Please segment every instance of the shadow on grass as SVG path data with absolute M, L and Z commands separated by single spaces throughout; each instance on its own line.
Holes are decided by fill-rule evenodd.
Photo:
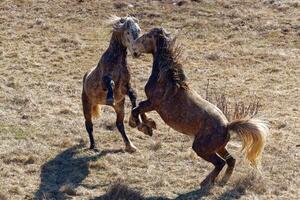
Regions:
M 162 196 L 152 197 L 145 197 L 139 192 L 129 188 L 125 185 L 120 183 L 117 183 L 113 185 L 107 193 L 99 197 L 97 197 L 91 200 L 121 200 L 119 199 L 126 200 L 179 200 L 199 200 L 209 195 L 210 189 L 214 186 L 208 187 L 206 187 L 194 190 L 180 195 L 173 199 L 167 198 Z M 244 188 L 239 186 L 240 185 L 235 185 L 235 187 L 230 190 L 225 192 L 216 199 L 221 200 L 225 200 L 238 199 L 242 196 L 245 195 L 245 190 Z
M 94 161 L 101 157 L 111 153 L 115 153 L 122 152 L 122 150 L 108 150 L 97 153 L 95 155 L 82 157 L 76 157 L 77 153 L 85 147 L 81 144 L 80 144 L 67 149 L 59 154 L 53 159 L 45 163 L 41 168 L 41 180 L 39 188 L 35 194 L 35 199 L 66 199 L 68 195 L 67 194 L 71 195 L 76 192 L 74 189 L 81 185 L 85 187 L 90 187 L 80 183 L 89 175 L 89 167 L 88 165 L 90 161 Z
M 193 200 L 199 200 L 203 197 L 207 196 L 209 193 L 210 187 L 202 188 L 188 192 L 189 193 L 182 194 L 177 197 L 174 199 L 172 199 L 160 196 L 156 197 L 144 197 L 141 193 L 136 191 L 129 188 L 125 185 L 118 183 L 113 185 L 107 193 L 99 197 L 97 197 L 91 200 L 118 200 L 122 199 L 131 200 L 188 200 L 186 199 Z

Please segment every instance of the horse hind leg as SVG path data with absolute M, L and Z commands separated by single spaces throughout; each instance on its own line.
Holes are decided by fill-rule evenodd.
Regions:
M 95 144 L 93 134 L 93 129 L 92 116 L 95 115 L 99 115 L 99 113 L 98 106 L 92 106 L 89 101 L 87 96 L 83 91 L 82 95 L 82 99 L 83 111 L 85 120 L 85 124 L 86 130 L 88 133 L 89 138 L 90 142 L 90 149 L 94 149 L 95 148 Z
M 220 156 L 226 161 L 227 165 L 228 165 L 223 178 L 222 181 L 223 184 L 227 183 L 231 176 L 233 172 L 235 165 L 236 161 L 229 153 L 226 149 L 225 146 L 223 147 L 222 148 L 217 151 L 219 152 L 217 152 L 219 156 Z
M 137 95 L 135 90 L 129 86 L 127 86 L 127 94 L 130 100 L 132 107 L 132 109 L 136 107 L 137 105 L 136 106 Z
M 219 146 L 217 141 L 214 141 L 214 138 L 211 137 L 211 135 L 207 134 L 200 137 L 196 136 L 192 146 L 193 150 L 197 153 L 198 156 L 211 163 L 214 165 L 214 168 L 201 183 L 201 186 L 209 185 L 213 183 L 223 168 L 226 163 L 215 151 Z
M 128 84 L 127 89 L 127 94 L 131 102 L 132 107 L 131 111 L 132 110 L 138 105 L 136 105 L 137 95 L 133 88 L 131 88 Z M 131 114 L 130 116 L 129 119 L 129 126 L 132 126 L 130 127 L 135 128 L 137 125 L 133 119 Z

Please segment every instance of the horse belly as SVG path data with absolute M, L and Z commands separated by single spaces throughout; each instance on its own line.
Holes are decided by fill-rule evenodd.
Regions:
M 92 104 L 104 104 L 106 103 L 106 99 L 107 91 L 105 91 L 102 87 L 101 82 L 97 79 L 89 74 L 91 76 L 87 76 L 86 80 L 85 80 L 83 89 L 87 96 L 88 96 L 89 100 Z
M 191 116 L 186 116 L 186 113 L 180 111 L 180 108 L 179 110 L 175 108 L 170 108 L 170 110 L 168 109 L 160 109 L 158 112 L 161 117 L 165 123 L 173 129 L 184 134 L 192 136 L 196 135 L 198 133 L 201 126 L 201 122 L 199 120 L 198 121 L 196 115 L 195 117 Z

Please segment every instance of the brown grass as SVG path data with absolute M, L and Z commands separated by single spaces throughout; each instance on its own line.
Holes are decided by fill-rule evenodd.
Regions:
M 6 195 L 1 192 L 0 195 L 0 199 L 3 200 L 7 200 L 8 199 L 7 195 Z
M 217 1 L 202 0 L 198 1 L 174 1 L 170 0 L 158 1 L 58 0 L 48 1 L 26 0 L 0 0 L 0 167 L 0 199 L 97 199 L 104 195 L 113 195 L 108 189 L 118 181 L 126 185 L 117 187 L 118 194 L 131 194 L 143 199 L 232 199 L 298 199 L 300 195 L 299 123 L 300 109 L 299 95 L 300 75 L 299 3 L 293 0 L 279 1 L 237 0 Z M 84 73 L 96 64 L 109 42 L 111 30 L 105 23 L 107 16 L 113 14 L 123 16 L 131 14 L 139 18 L 141 28 L 146 31 L 155 26 L 162 26 L 173 34 L 183 46 L 183 65 L 191 88 L 206 98 L 207 79 L 209 80 L 212 102 L 217 104 L 233 119 L 236 115 L 255 114 L 270 121 L 271 131 L 262 160 L 262 176 L 249 173 L 251 168 L 243 162 L 239 153 L 240 142 L 233 140 L 229 143 L 228 149 L 238 161 L 231 180 L 224 186 L 217 184 L 209 190 L 199 190 L 199 183 L 213 169 L 211 165 L 198 157 L 191 148 L 192 138 L 178 133 L 167 127 L 156 113 L 149 113 L 157 122 L 158 127 L 152 139 L 127 126 L 131 103 L 126 99 L 126 130 L 133 143 L 138 147 L 139 151 L 133 154 L 123 153 L 124 145 L 120 135 L 115 127 L 115 115 L 112 108 L 102 106 L 100 118 L 94 120 L 95 137 L 99 152 L 88 151 L 88 137 L 85 130 L 80 98 Z M 143 88 L 150 74 L 152 57 L 145 55 L 138 59 L 132 59 L 130 54 L 128 60 L 132 75 L 132 85 L 137 91 L 139 101 L 145 98 Z
M 98 199 L 105 200 L 119 200 L 123 199 L 130 200 L 144 200 L 144 198 L 139 192 L 129 188 L 127 185 L 120 183 L 116 183 L 112 185 L 106 194 L 98 198 Z

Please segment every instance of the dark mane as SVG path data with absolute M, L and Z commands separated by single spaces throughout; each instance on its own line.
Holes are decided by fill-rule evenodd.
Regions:
M 187 79 L 184 73 L 182 64 L 177 60 L 180 58 L 181 53 L 181 49 L 180 47 L 175 45 L 175 40 L 167 37 L 166 34 L 162 34 L 164 35 L 160 35 L 156 45 L 157 47 L 157 64 L 160 70 L 159 75 L 159 81 L 162 82 L 169 81 L 171 82 L 178 88 L 188 89 L 188 84 L 187 86 L 186 79 Z

